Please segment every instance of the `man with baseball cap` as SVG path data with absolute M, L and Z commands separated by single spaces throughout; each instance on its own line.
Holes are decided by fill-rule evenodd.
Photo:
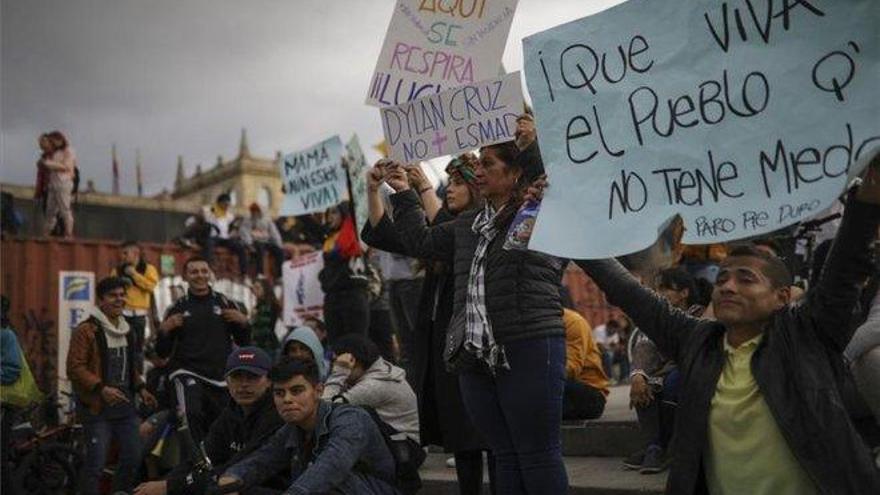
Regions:
M 204 450 L 217 473 L 241 460 L 261 445 L 284 424 L 273 404 L 270 380 L 267 375 L 272 366 L 272 360 L 265 351 L 257 347 L 242 347 L 233 351 L 227 358 L 225 372 L 228 390 L 232 400 L 212 424 L 204 442 Z M 135 495 L 194 494 L 203 492 L 206 480 L 192 474 L 193 466 L 189 463 L 184 463 L 169 474 L 166 480 L 143 483 L 135 490 Z M 271 476 L 262 486 L 267 490 L 283 491 L 289 484 L 289 476 L 284 468 L 275 476 Z

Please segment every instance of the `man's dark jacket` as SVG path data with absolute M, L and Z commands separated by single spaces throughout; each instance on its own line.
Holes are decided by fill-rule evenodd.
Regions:
M 366 411 L 359 407 L 347 405 L 334 405 L 326 401 L 319 401 L 316 429 L 312 432 L 312 441 L 308 440 L 305 432 L 293 424 L 285 424 L 255 452 L 227 469 L 225 474 L 243 481 L 247 488 L 262 483 L 267 473 L 286 468 L 293 482 L 285 489 L 285 495 L 331 494 L 370 495 L 399 495 L 399 491 L 390 483 L 395 477 L 395 461 L 377 425 Z
M 446 371 L 443 355 L 447 330 L 453 315 L 454 283 L 451 264 L 436 262 L 427 264 L 418 310 L 411 374 L 412 384 L 418 400 L 420 438 L 422 445 L 441 445 L 449 452 L 476 450 L 489 450 L 482 433 L 474 425 L 463 403 L 457 375 Z M 376 226 L 367 221 L 360 236 L 368 245 L 381 250 L 398 254 L 405 254 L 406 250 L 399 241 L 393 222 L 388 215 L 384 215 Z M 455 216 L 444 208 L 437 213 L 431 225 L 437 225 L 455 220 Z
M 775 314 L 751 360 L 751 369 L 761 393 L 793 454 L 822 494 L 857 494 L 880 493 L 880 473 L 874 465 L 868 450 L 851 423 L 838 389 L 843 375 L 841 354 L 852 336 L 853 328 L 848 323 L 864 282 L 871 271 L 869 247 L 880 222 L 880 206 L 850 201 L 841 226 L 818 285 L 808 292 L 800 303 L 787 306 Z M 663 353 L 679 363 L 683 381 L 675 428 L 676 455 L 667 484 L 667 493 L 678 495 L 707 493 L 703 452 L 707 449 L 710 406 L 725 359 L 723 344 L 726 329 L 720 322 L 695 319 L 674 308 L 653 292 L 644 288 L 614 260 L 577 262 L 606 294 L 610 303 L 623 309 L 656 344 Z
M 495 339 L 500 344 L 523 339 L 564 335 L 561 300 L 559 294 L 563 263 L 558 258 L 533 251 L 502 248 L 508 232 L 502 230 L 489 245 L 486 255 L 485 282 L 485 300 Z M 426 224 L 426 217 L 415 192 L 408 190 L 390 196 L 393 207 L 394 227 L 398 235 L 398 240 L 411 257 L 452 263 L 454 278 L 454 314 L 464 310 L 470 278 L 470 267 L 479 239 L 471 227 L 480 209 L 467 210 L 453 220 L 430 227 Z
M 233 342 L 239 346 L 249 345 L 251 339 L 249 326 L 225 321 L 222 316 L 222 311 L 228 309 L 236 309 L 246 314 L 245 308 L 221 293 L 211 290 L 208 294 L 200 296 L 189 292 L 178 300 L 167 310 L 165 318 L 175 314 L 183 314 L 183 325 L 179 328 L 166 332 L 159 331 L 156 346 L 157 354 L 161 357 L 169 357 L 168 370 L 170 374 L 179 369 L 185 369 L 213 380 L 222 380 L 225 369 L 226 359 L 233 349 Z
M 277 412 L 270 389 L 256 404 L 248 414 L 232 400 L 212 424 L 204 442 L 205 452 L 218 473 L 245 458 L 264 444 L 284 423 Z M 187 476 L 192 467 L 189 463 L 183 463 L 168 476 L 168 490 L 171 495 L 189 493 Z M 274 476 L 267 476 L 261 486 L 283 490 L 290 484 L 289 475 L 286 469 L 282 469 Z

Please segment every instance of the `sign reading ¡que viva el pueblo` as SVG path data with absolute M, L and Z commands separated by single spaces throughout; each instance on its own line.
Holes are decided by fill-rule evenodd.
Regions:
M 351 185 L 352 200 L 355 215 L 357 231 L 360 233 L 368 219 L 369 211 L 367 199 L 367 180 L 366 175 L 369 168 L 364 154 L 356 134 L 351 139 L 345 146 L 346 150 L 347 170 L 348 175 Z
M 686 224 L 684 243 L 700 244 L 728 241 L 764 234 L 806 219 L 830 205 L 880 146 L 880 101 L 876 96 L 880 73 L 880 3 L 876 0 L 663 0 L 631 0 L 605 11 L 524 39 L 526 81 L 534 105 L 542 154 L 550 181 L 529 248 L 571 258 L 596 258 L 633 252 L 651 245 L 661 227 L 678 213 Z
M 285 155 L 280 165 L 281 178 L 285 194 L 280 212 L 281 216 L 295 216 L 324 210 L 337 204 L 344 199 L 347 193 L 346 177 L 342 165 L 343 144 L 337 135 L 303 150 Z
M 514 139 L 517 117 L 523 110 L 523 100 L 519 71 L 501 77 L 459 87 L 393 107 L 387 107 L 380 110 L 385 138 L 390 148 L 390 158 L 407 163 L 447 155 L 454 155 L 483 146 Z
M 377 107 L 396 105 L 458 86 L 497 76 L 501 68 L 501 59 L 518 0 L 398 0 L 395 7 L 368 92 L 366 103 Z

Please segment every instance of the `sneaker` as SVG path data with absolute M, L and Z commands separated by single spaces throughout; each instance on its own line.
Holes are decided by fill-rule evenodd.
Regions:
M 624 469 L 635 470 L 640 470 L 642 467 L 646 452 L 644 449 L 635 453 L 624 459 L 623 463 Z
M 451 457 L 446 460 L 446 467 L 449 468 L 455 468 L 456 466 L 456 462 L 455 457 Z
M 652 445 L 646 451 L 640 472 L 642 474 L 655 474 L 665 471 L 669 466 L 671 459 L 661 447 Z

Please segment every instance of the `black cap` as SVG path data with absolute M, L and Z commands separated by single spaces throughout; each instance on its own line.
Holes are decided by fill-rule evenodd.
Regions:
M 235 371 L 243 370 L 256 375 L 263 376 L 267 375 L 272 366 L 272 360 L 265 351 L 258 347 L 249 346 L 236 349 L 227 357 L 225 377 Z
M 226 193 L 221 193 L 223 194 L 218 195 L 217 200 L 216 198 L 217 203 L 221 203 L 225 202 L 227 203 L 231 202 L 231 199 L 230 194 Z

